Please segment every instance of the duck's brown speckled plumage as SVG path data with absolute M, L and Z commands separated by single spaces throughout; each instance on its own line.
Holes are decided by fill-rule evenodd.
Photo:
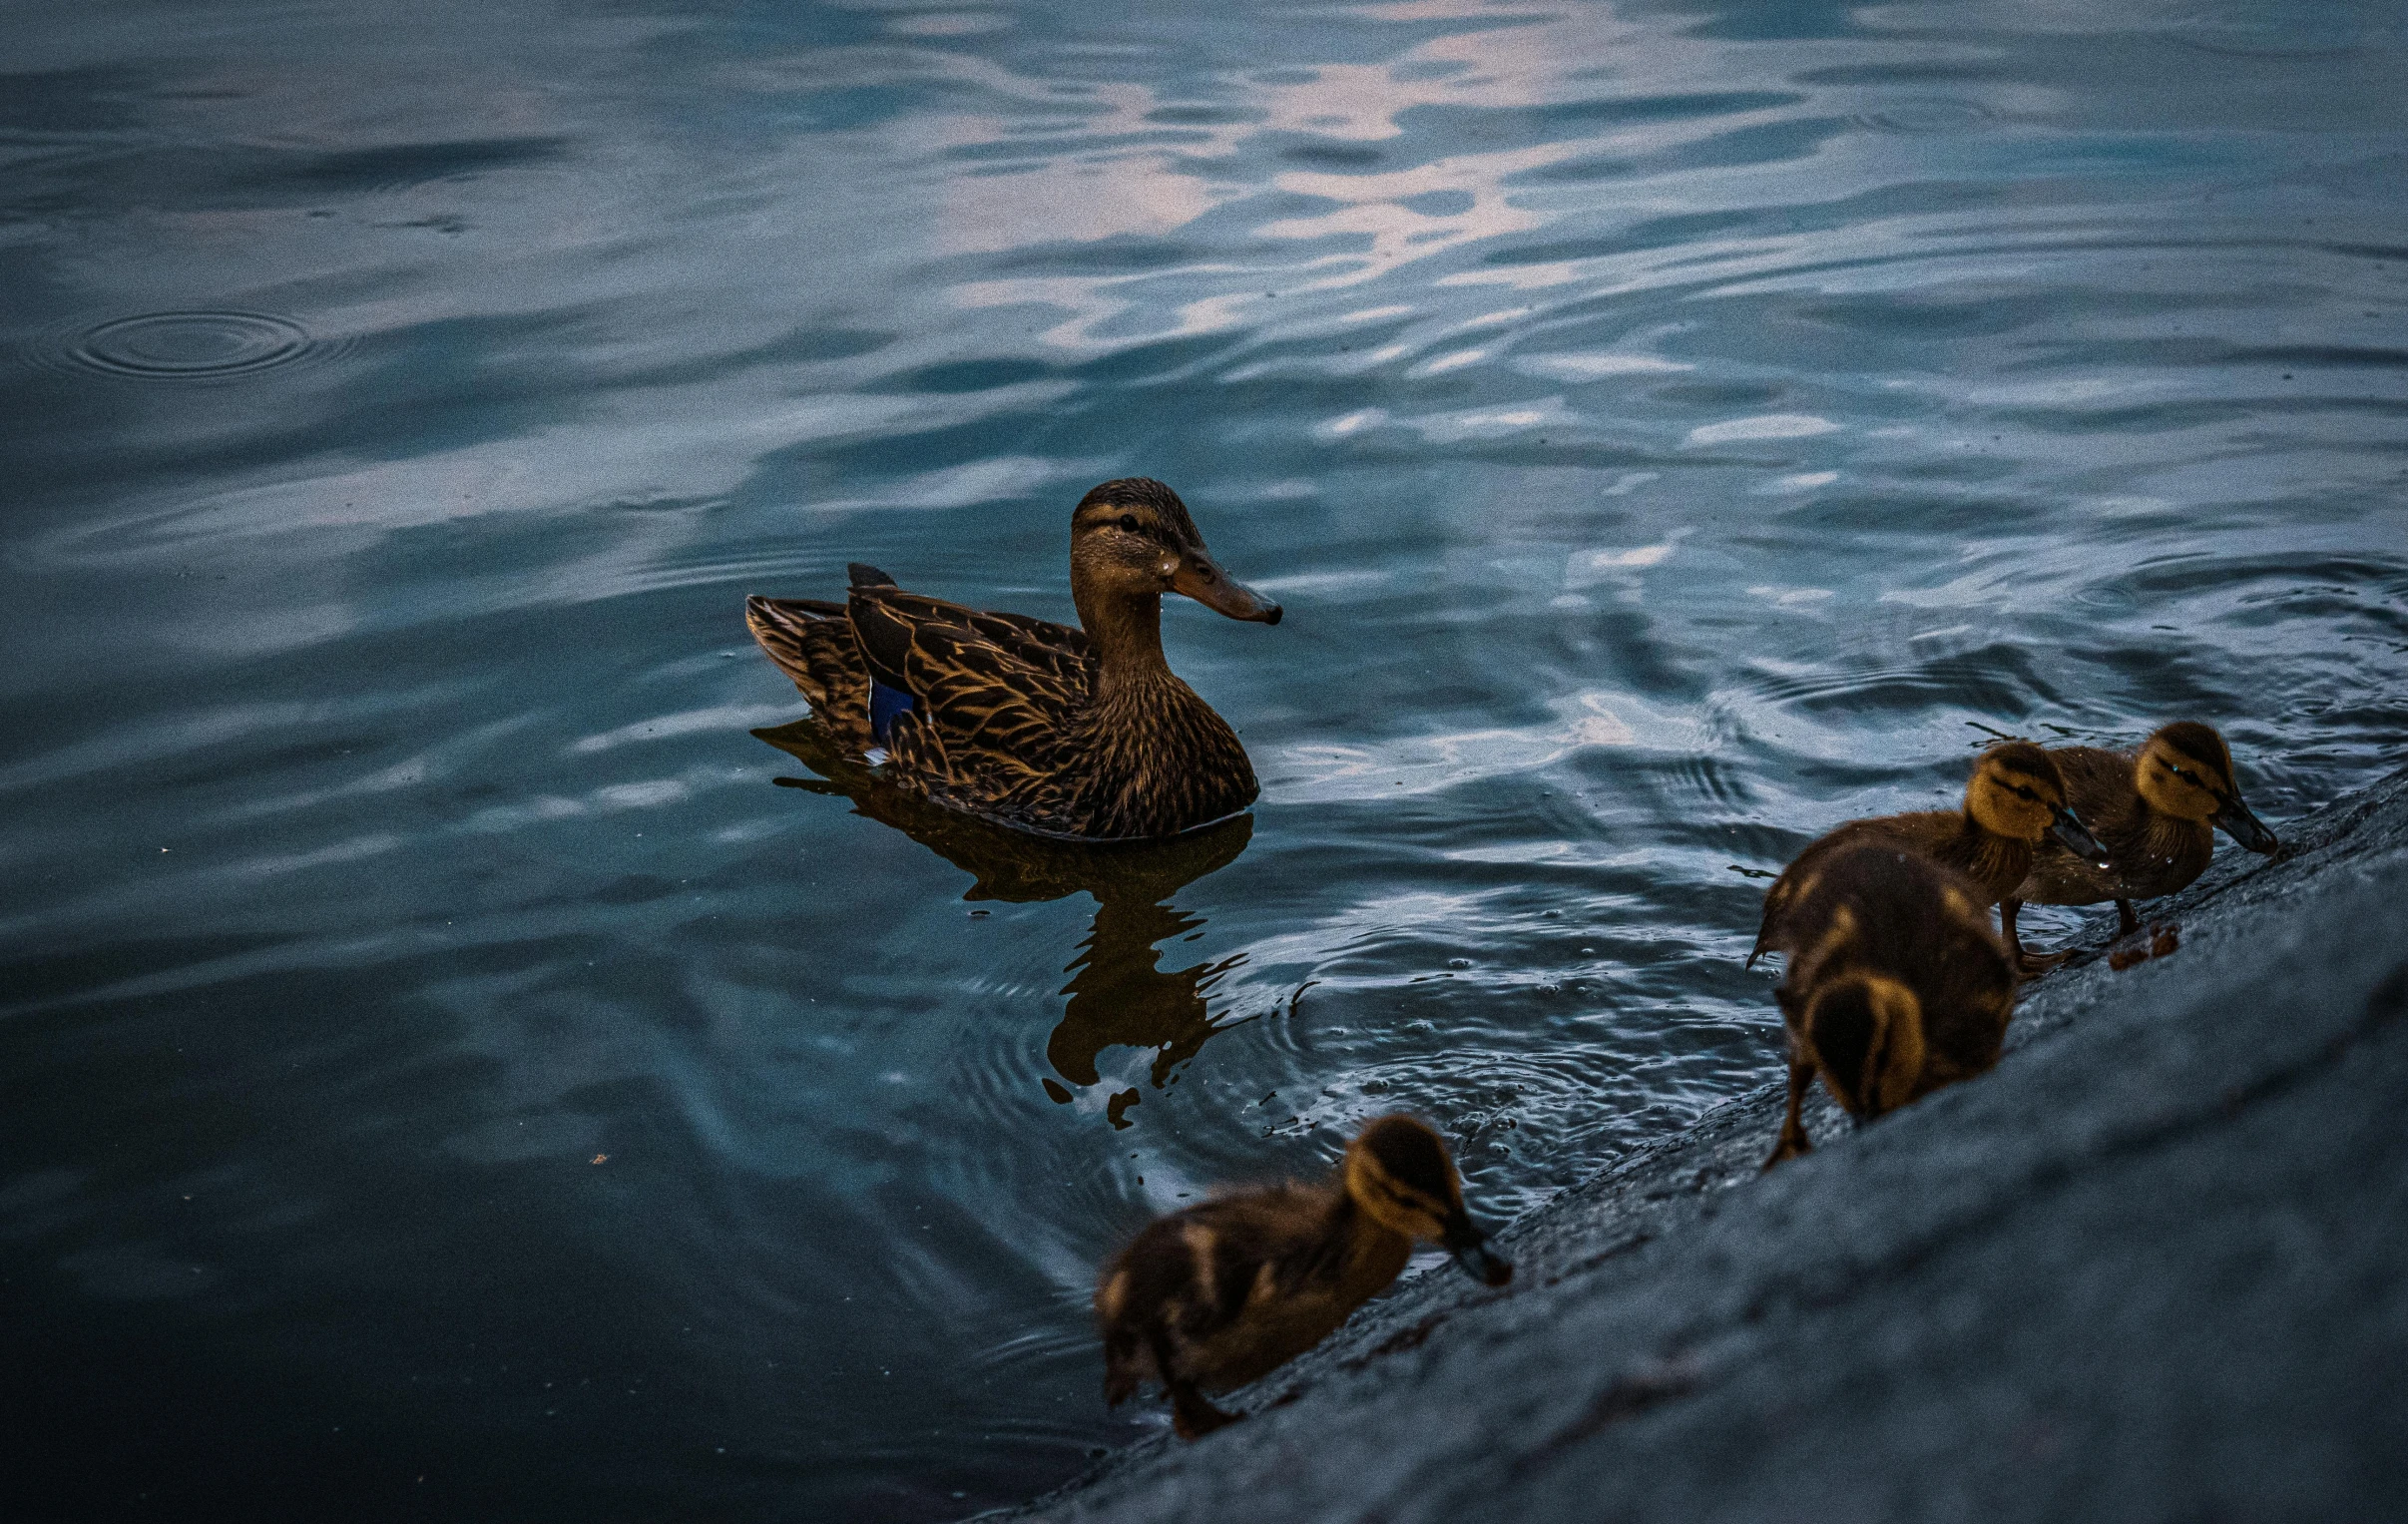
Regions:
M 1801 883 L 1814 866 L 1839 850 L 1856 845 L 1879 845 L 1912 852 L 1965 876 L 1993 904 L 2011 894 L 2030 872 L 2037 843 L 2056 830 L 2087 842 L 2078 817 L 2069 812 L 2064 781 L 2048 752 L 2030 742 L 2010 742 L 1991 748 L 1981 756 L 1968 782 L 1963 810 L 1922 811 L 1846 821 L 1802 849 L 1766 892 L 1758 938 L 1747 962 L 1771 950 L 1790 950 L 1794 938 L 1784 922 Z
M 1164 662 L 1160 640 L 1161 595 L 1184 592 L 1232 617 L 1277 623 L 1279 608 L 1220 574 L 1178 495 L 1157 481 L 1129 479 L 1099 485 L 1074 510 L 1073 586 L 1083 630 L 1015 614 L 977 610 L 902 590 L 876 569 L 856 565 L 846 603 L 751 598 L 746 621 L 765 653 L 790 677 L 846 752 L 859 758 L 883 750 L 882 776 L 903 789 L 1016 828 L 1090 841 L 1175 835 L 1243 810 L 1260 791 L 1250 762 L 1232 730 Z M 880 740 L 871 734 L 871 679 L 914 700 Z
M 1234 1192 L 1156 1220 L 1105 1268 L 1094 1300 L 1105 1347 L 1107 1400 L 1117 1405 L 1151 1380 L 1168 1388 L 1179 1433 L 1192 1439 L 1233 1419 L 1203 1395 L 1253 1381 L 1321 1340 L 1404 1269 L 1416 1240 L 1442 1242 L 1468 1270 L 1494 1286 L 1510 1278 L 1511 1267 L 1487 1252 L 1463 1205 L 1455 1170 L 1435 1132 L 1408 1117 L 1374 1120 L 1350 1146 L 1335 1181 L 1325 1185 L 1282 1184 Z
M 1997 1060 L 2018 987 L 2016 966 L 1990 922 L 1986 890 L 1964 875 L 1912 852 L 1858 842 L 1825 854 L 1801 874 L 1786 923 L 1792 940 L 1784 981 L 1777 991 L 1788 1049 L 1789 1094 L 1786 1118 L 1766 1168 L 1811 1149 L 1801 1116 L 1802 1095 L 1818 1074 L 1843 1110 L 1865 1121 L 1990 1068 Z

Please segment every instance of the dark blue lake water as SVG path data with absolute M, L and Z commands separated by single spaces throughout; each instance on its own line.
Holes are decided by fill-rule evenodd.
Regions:
M 1409 1107 L 1443 1126 L 1492 1222 L 1776 1072 L 1769 974 L 1742 972 L 1764 870 L 1840 817 L 1946 801 L 1991 734 L 2130 739 L 2172 717 L 2218 724 L 2273 824 L 2398 763 L 2408 737 L 2408 34 L 2396 4 L 1377 3 L 1360 5 L 435 4 L 12 4 L 0 11 L 0 1252 L 16 1518 L 932 1520 L 1028 1495 L 1165 1420 L 1104 1407 L 1086 1302 L 1095 1264 L 1144 1218 L 1220 1179 L 1318 1170 L 1361 1118 Z M 1128 473 L 1174 483 L 1225 566 L 1286 605 L 1276 630 L 1170 609 L 1172 662 L 1241 733 L 1265 784 L 1251 823 L 1096 883 L 939 851 L 821 791 L 804 762 L 752 736 L 803 711 L 743 631 L 742 595 L 829 596 L 859 559 L 930 593 L 1067 620 L 1068 510 L 1090 484 Z

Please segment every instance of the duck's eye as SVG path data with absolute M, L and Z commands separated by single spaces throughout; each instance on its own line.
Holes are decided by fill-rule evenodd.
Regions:
M 2022 785 L 2016 785 L 2013 791 L 2026 800 L 2037 801 L 2038 797 L 2032 788 Z
M 1138 530 L 1138 522 L 1133 514 L 1123 514 L 1118 521 L 1118 527 L 1125 532 L 1134 533 Z

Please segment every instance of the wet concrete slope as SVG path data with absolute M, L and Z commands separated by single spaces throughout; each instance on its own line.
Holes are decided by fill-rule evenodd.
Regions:
M 1852 1134 L 1825 1101 L 1809 1114 L 1818 1152 L 1766 1177 L 1756 1171 L 1778 1123 L 1777 1089 L 1750 1094 L 1559 1198 L 1502 1236 L 1521 1272 L 1502 1293 L 1436 1273 L 1408 1283 L 1306 1358 L 1236 1398 L 1252 1417 L 1196 1445 L 1137 1445 L 1020 1516 L 1067 1521 L 1490 1521 L 2381 1519 L 2408 1511 L 2408 771 L 2284 828 L 2288 851 L 2272 863 L 2229 850 L 2191 891 L 2152 909 L 2181 926 L 2180 951 L 2119 972 L 2101 955 L 2108 914 L 2080 959 L 2030 990 L 1998 1071 Z

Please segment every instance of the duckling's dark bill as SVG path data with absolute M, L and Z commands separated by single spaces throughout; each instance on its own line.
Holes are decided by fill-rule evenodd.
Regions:
M 1468 1274 L 1489 1286 L 1502 1286 L 1511 1280 L 1513 1270 L 1511 1263 L 1495 1255 L 1480 1241 L 1453 1250 L 1454 1263 Z
M 2272 853 L 2280 846 L 2277 836 L 2237 797 L 2228 797 L 2222 801 L 2222 806 L 2210 819 L 2210 823 L 2222 829 L 2247 850 L 2258 853 Z
M 1283 613 L 1279 605 L 1229 577 L 1207 553 L 1192 550 L 1183 556 L 1173 577 L 1171 589 L 1230 618 L 1276 625 Z
M 1487 1249 L 1485 1237 L 1472 1223 L 1468 1216 L 1458 1210 L 1457 1220 L 1448 1226 L 1443 1246 L 1450 1251 L 1456 1265 L 1468 1274 L 1490 1286 L 1502 1286 L 1510 1281 L 1513 1271 L 1512 1264 Z

